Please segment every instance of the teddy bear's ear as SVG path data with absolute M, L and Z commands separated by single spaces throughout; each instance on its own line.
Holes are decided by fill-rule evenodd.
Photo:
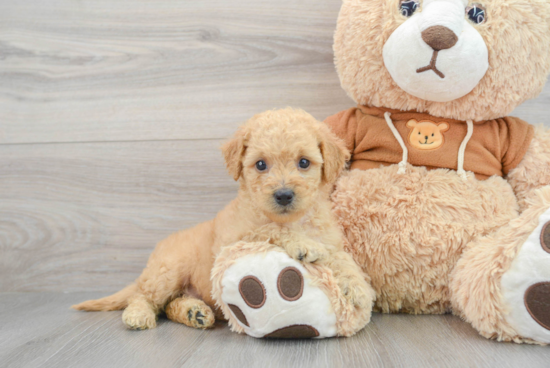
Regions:
M 408 121 L 406 125 L 408 126 L 406 127 L 413 128 L 417 125 L 418 121 L 414 119 L 412 119 Z
M 440 132 L 444 132 L 448 130 L 450 127 L 448 123 L 444 122 L 439 124 L 438 123 L 437 128 L 438 128 Z
M 233 137 L 222 146 L 221 148 L 225 161 L 226 166 L 229 173 L 236 181 L 240 178 L 242 171 L 243 166 L 242 161 L 246 148 L 245 143 L 246 135 L 245 127 L 240 127 Z
M 322 179 L 327 183 L 334 183 L 344 168 L 346 163 L 351 157 L 349 150 L 346 148 L 345 143 L 341 140 L 322 122 L 319 132 L 319 139 L 320 141 L 319 146 L 323 159 Z

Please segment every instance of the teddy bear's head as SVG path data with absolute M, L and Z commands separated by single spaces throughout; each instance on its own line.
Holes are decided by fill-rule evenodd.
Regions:
M 336 66 L 344 89 L 359 104 L 403 110 L 415 110 L 441 117 L 464 120 L 487 120 L 505 116 L 525 100 L 537 96 L 543 88 L 550 70 L 550 0 L 343 0 L 334 43 Z

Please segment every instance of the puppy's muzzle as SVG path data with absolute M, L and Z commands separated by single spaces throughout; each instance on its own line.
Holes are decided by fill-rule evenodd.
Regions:
M 286 206 L 290 205 L 293 201 L 295 196 L 294 192 L 292 190 L 284 189 L 280 189 L 282 190 L 277 190 L 273 195 L 275 200 L 278 205 L 282 206 Z

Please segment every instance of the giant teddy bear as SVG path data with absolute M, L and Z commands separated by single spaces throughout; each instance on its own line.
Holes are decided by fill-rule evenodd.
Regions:
M 326 122 L 346 143 L 352 154 L 350 169 L 339 179 L 332 197 L 335 211 L 346 237 L 346 248 L 363 269 L 376 294 L 374 310 L 387 313 L 439 314 L 452 312 L 470 323 L 484 336 L 502 341 L 550 343 L 550 132 L 507 115 L 524 101 L 540 93 L 550 71 L 550 1 L 544 0 L 344 0 L 338 21 L 334 44 L 336 66 L 343 88 L 359 105 L 327 118 Z M 235 329 L 254 335 L 254 326 L 241 326 L 228 309 L 222 293 L 237 298 L 235 282 L 221 272 L 213 278 L 218 303 Z M 246 273 L 246 268 L 222 262 L 217 270 Z M 277 312 L 272 310 L 270 315 L 255 320 L 260 324 L 262 319 L 277 320 Z M 336 309 L 337 318 L 346 318 Z M 251 321 L 257 312 L 249 311 Z

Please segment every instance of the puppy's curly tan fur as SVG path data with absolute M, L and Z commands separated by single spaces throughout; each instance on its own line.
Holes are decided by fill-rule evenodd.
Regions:
M 240 182 L 238 197 L 230 203 L 212 220 L 174 234 L 158 244 L 149 259 L 147 266 L 135 283 L 113 295 L 102 299 L 88 301 L 72 307 L 79 310 L 116 310 L 125 308 L 122 321 L 130 328 L 139 329 L 156 327 L 156 316 L 164 309 L 169 319 L 197 328 L 212 327 L 216 317 L 220 317 L 211 296 L 212 287 L 210 275 L 214 260 L 221 248 L 239 241 L 268 241 L 284 248 L 290 256 L 303 262 L 319 262 L 331 268 L 343 293 L 355 306 L 368 308 L 372 304 L 371 291 L 361 270 L 343 249 L 341 233 L 331 212 L 329 194 L 349 155 L 343 143 L 323 124 L 302 110 L 283 109 L 268 111 L 255 116 L 245 123 L 222 149 L 229 173 Z M 290 202 L 281 204 L 276 195 L 282 191 L 293 194 Z M 266 166 L 257 167 L 258 161 L 263 161 Z M 303 158 L 310 164 L 305 166 Z

